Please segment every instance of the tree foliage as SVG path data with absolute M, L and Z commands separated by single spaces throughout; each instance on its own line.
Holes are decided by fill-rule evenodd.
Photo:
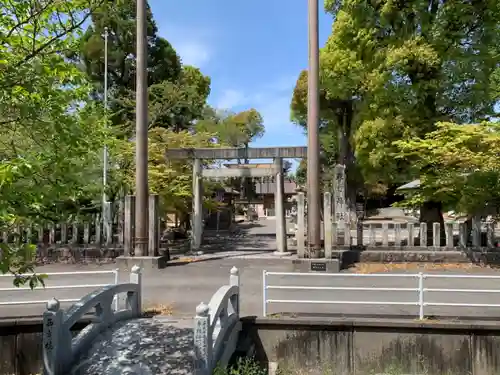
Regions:
M 203 114 L 203 118 L 196 123 L 196 130 L 204 132 L 210 132 L 216 135 L 214 140 L 227 146 L 234 147 L 248 147 L 249 143 L 263 136 L 265 131 L 261 114 L 255 109 L 251 109 L 236 113 L 229 111 L 218 111 L 206 106 Z
M 231 147 L 248 147 L 251 142 L 263 136 L 265 131 L 261 114 L 255 109 L 252 108 L 248 110 L 236 113 L 229 111 L 217 111 L 209 107 L 205 107 L 204 116 L 196 125 L 197 131 L 206 132 L 214 134 L 214 142 Z M 255 194 L 255 183 L 249 178 L 232 178 L 229 184 L 232 188 L 240 191 L 240 197 L 251 199 Z M 243 163 L 248 164 L 249 160 L 245 159 Z M 238 158 L 238 163 L 243 162 Z
M 170 148 L 203 148 L 218 147 L 219 145 L 213 142 L 214 134 L 202 132 L 176 131 L 159 127 L 150 130 L 148 148 L 149 152 L 148 179 L 150 193 L 159 195 L 162 208 L 164 212 L 176 212 L 180 214 L 181 220 L 186 225 L 191 211 L 192 199 L 192 160 L 167 160 L 164 153 Z M 135 143 L 122 141 L 118 150 L 119 156 L 126 167 L 117 171 L 123 185 L 133 194 L 135 186 Z M 210 198 L 211 184 L 205 182 L 205 206 L 210 207 L 215 204 Z M 210 160 L 203 160 L 206 165 L 212 164 Z
M 478 215 L 498 215 L 500 207 L 500 163 L 498 159 L 500 152 L 500 124 L 486 122 L 481 124 L 467 125 L 458 125 L 454 123 L 438 123 L 435 131 L 428 133 L 423 137 L 397 141 L 394 144 L 400 151 L 394 156 L 412 161 L 412 169 L 419 174 L 421 185 L 420 189 L 408 193 L 407 205 L 413 206 L 420 205 L 426 201 L 431 200 L 442 202 L 445 208 Z
M 80 41 L 79 55 L 73 57 L 79 59 L 88 77 L 98 85 L 99 93 L 102 93 L 105 67 L 104 62 L 104 39 L 105 27 L 108 31 L 108 84 L 113 97 L 125 91 L 134 91 L 136 82 L 136 0 L 116 0 L 112 2 L 106 1 L 92 13 L 91 22 Z M 180 58 L 168 41 L 158 36 L 158 29 L 152 15 L 151 9 L 147 3 L 148 68 L 148 86 L 160 83 L 166 80 L 171 81 L 177 80 L 181 73 L 181 65 Z
M 76 48 L 81 27 L 88 19 L 92 11 L 101 5 L 103 1 L 91 0 L 76 0 L 63 2 L 55 0 L 21 0 L 4 3 L 0 20 L 0 81 L 0 176 L 0 227 L 7 230 L 14 224 L 27 221 L 32 223 L 54 218 L 61 214 L 60 205 L 95 192 L 96 185 L 91 184 L 93 167 L 99 158 L 95 152 L 102 147 L 105 138 L 98 107 L 89 102 L 90 86 L 79 70 L 65 58 L 66 54 Z M 17 275 L 33 271 L 34 248 L 29 246 L 12 247 L 2 244 L 2 257 L 0 263 L 0 273 L 11 272 Z M 37 275 L 28 278 L 16 277 L 16 284 L 29 283 L 33 288 L 41 278 Z
M 136 44 L 136 2 L 132 0 L 118 0 L 112 6 L 107 2 L 92 14 L 92 23 L 88 28 L 81 40 L 79 53 L 72 56 L 79 62 L 89 78 L 95 83 L 95 97 L 101 99 L 104 91 L 104 65 L 105 47 L 104 36 L 106 27 L 108 31 L 108 97 L 111 114 L 111 123 L 122 130 L 122 137 L 127 138 L 133 135 L 135 127 Z M 162 127 L 178 131 L 188 129 L 192 126 L 194 121 L 200 118 L 205 107 L 210 91 L 210 78 L 204 75 L 195 67 L 183 66 L 179 57 L 170 43 L 158 35 L 158 29 L 148 5 L 147 27 L 148 43 L 148 84 L 150 128 Z
M 426 135 L 436 131 L 438 122 L 465 123 L 478 123 L 494 116 L 494 105 L 498 99 L 499 26 L 500 6 L 497 0 L 453 2 L 426 0 L 394 1 L 345 0 L 332 0 L 325 2 L 325 9 L 334 15 L 333 31 L 320 53 L 321 77 L 320 105 L 322 145 L 326 164 L 342 155 L 347 156 L 348 174 L 350 160 L 361 173 L 365 186 L 379 187 L 382 182 L 387 187 L 407 182 L 424 172 L 414 169 L 414 158 L 408 158 L 394 142 L 400 140 L 425 139 Z M 300 125 L 305 123 L 307 96 L 306 83 L 307 75 L 303 71 L 297 83 L 292 101 L 292 116 Z M 350 159 L 350 148 L 355 158 Z M 342 122 L 342 116 L 348 119 Z

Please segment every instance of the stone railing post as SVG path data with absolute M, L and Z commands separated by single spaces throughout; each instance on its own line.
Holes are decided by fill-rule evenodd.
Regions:
M 71 343 L 69 347 L 65 347 L 65 343 L 63 341 L 63 312 L 60 308 L 60 304 L 57 299 L 53 299 L 47 302 L 47 309 L 43 314 L 43 355 L 44 375 L 59 375 L 64 371 L 63 362 L 68 356 L 71 356 Z
M 210 332 L 210 319 L 209 306 L 201 302 L 196 309 L 196 314 L 194 324 L 194 375 L 210 375 L 211 371 L 212 351 L 213 347 L 212 338 L 212 332 Z
M 230 274 L 229 285 L 232 286 L 237 286 L 239 289 L 240 283 L 240 279 L 239 272 L 238 268 L 234 267 L 230 270 Z M 240 294 L 238 290 L 238 294 L 232 297 L 234 298 L 231 302 L 233 306 L 235 312 L 239 317 L 240 307 Z
M 138 265 L 134 265 L 131 270 L 130 275 L 130 283 L 137 284 L 139 285 L 137 293 L 131 293 L 131 292 L 127 294 L 127 307 L 132 310 L 135 316 L 139 316 L 142 312 L 142 276 L 141 269 Z

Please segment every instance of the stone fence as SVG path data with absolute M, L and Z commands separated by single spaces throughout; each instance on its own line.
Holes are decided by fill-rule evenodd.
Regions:
M 67 311 L 63 311 L 60 307 L 60 303 L 55 299 L 48 302 L 47 309 L 43 315 L 43 357 L 44 373 L 48 375 L 60 375 L 68 373 L 74 363 L 80 356 L 88 351 L 93 340 L 102 332 L 117 322 L 122 320 L 140 317 L 142 312 L 141 299 L 141 269 L 135 265 L 131 270 L 129 283 L 120 284 L 107 286 L 89 294 L 76 303 Z M 90 311 L 96 311 L 91 323 L 75 337 L 72 333 L 71 328 Z M 126 293 L 126 302 L 124 308 L 118 305 L 118 309 L 114 309 L 114 298 L 121 293 Z
M 473 218 L 471 227 L 467 226 L 466 222 L 452 221 L 444 222 L 444 229 L 441 223 L 433 223 L 431 227 L 426 223 L 392 220 L 359 220 L 355 223 L 351 223 L 346 220 L 339 222 L 333 214 L 332 203 L 332 194 L 327 192 L 324 196 L 323 238 L 324 240 L 325 258 L 331 258 L 334 252 L 339 250 L 343 251 L 349 249 L 364 250 L 399 251 L 403 250 L 422 251 L 461 251 L 465 250 L 480 251 L 496 249 L 497 243 L 495 236 L 495 222 L 482 222 L 479 217 Z M 306 233 L 307 229 L 304 193 L 299 192 L 297 199 L 297 212 L 295 238 L 299 257 L 304 257 L 307 248 L 306 239 Z
M 135 213 L 135 196 L 129 195 L 123 199 L 112 204 L 108 202 L 105 210 L 108 220 L 104 220 L 100 214 L 90 215 L 86 218 L 64 223 L 48 223 L 36 226 L 31 225 L 17 226 L 8 231 L 0 232 L 0 242 L 12 244 L 36 244 L 38 248 L 37 257 L 43 260 L 65 260 L 89 257 L 94 258 L 104 257 L 109 258 L 114 258 L 120 255 L 130 256 L 134 249 Z M 152 252 L 151 256 L 158 255 L 161 246 L 160 242 L 162 230 L 159 209 L 159 195 L 149 195 L 149 244 L 148 248 Z
M 236 348 L 241 329 L 241 325 L 239 312 L 240 304 L 239 285 L 240 283 L 239 272 L 237 268 L 233 267 L 230 272 L 230 276 L 229 285 L 225 285 L 219 288 L 217 292 L 213 295 L 208 305 L 203 303 L 197 306 L 196 311 L 194 334 L 195 375 L 210 375 L 217 366 L 226 367 Z

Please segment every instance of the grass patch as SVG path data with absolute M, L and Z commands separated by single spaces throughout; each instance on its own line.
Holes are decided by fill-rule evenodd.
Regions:
M 428 271 L 451 270 L 457 270 L 466 271 L 484 268 L 481 266 L 469 263 L 390 263 L 386 264 L 382 263 L 357 263 L 348 269 L 355 273 L 364 274 L 389 272 L 398 271 Z
M 156 305 L 150 306 L 144 309 L 143 314 L 144 317 L 161 316 L 169 316 L 173 315 L 173 311 L 174 311 L 173 305 L 169 305 L 159 304 L 160 305 Z
M 221 367 L 219 366 L 214 369 L 213 375 L 267 375 L 268 371 L 262 368 L 258 362 L 254 358 L 248 357 L 239 358 L 235 364 L 226 368 Z

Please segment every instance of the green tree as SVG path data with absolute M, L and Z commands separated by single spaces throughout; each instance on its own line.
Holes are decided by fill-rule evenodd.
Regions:
M 196 124 L 196 130 L 215 134 L 214 141 L 226 146 L 235 147 L 243 147 L 248 148 L 250 143 L 256 139 L 262 137 L 265 131 L 261 114 L 255 109 L 251 109 L 237 113 L 226 111 L 217 111 L 211 108 L 207 107 L 204 113 L 204 118 Z M 247 197 L 250 200 L 255 193 L 255 184 L 250 178 L 235 178 L 230 181 L 230 186 L 240 191 L 241 198 Z M 243 163 L 248 164 L 249 160 L 244 158 Z M 238 158 L 239 165 L 242 161 Z
M 214 134 L 204 132 L 176 131 L 159 127 L 149 130 L 149 164 L 148 168 L 149 186 L 151 193 L 159 194 L 162 208 L 166 213 L 176 212 L 179 216 L 182 229 L 188 229 L 192 203 L 192 162 L 188 160 L 165 160 L 165 151 L 169 148 L 201 148 L 220 147 L 212 141 Z M 135 151 L 133 142 L 121 141 L 117 156 L 127 168 L 122 168 L 116 172 L 121 179 L 122 185 L 126 186 L 128 191 L 133 193 L 135 186 Z M 212 183 L 208 182 L 204 184 L 204 205 L 211 208 L 216 203 L 210 198 Z M 212 164 L 210 160 L 203 160 L 206 165 Z
M 104 81 L 104 36 L 105 28 L 108 28 L 108 84 L 112 96 L 117 96 L 127 91 L 134 91 L 136 82 L 136 0 L 116 0 L 112 2 L 106 1 L 92 13 L 91 19 L 92 23 L 88 27 L 81 40 L 80 54 L 74 56 L 81 64 L 90 79 L 97 84 L 99 94 L 101 94 Z M 148 85 L 153 85 L 167 80 L 172 82 L 178 79 L 181 73 L 181 65 L 179 57 L 169 42 L 158 36 L 158 30 L 153 18 L 151 10 L 148 3 L 147 11 L 148 59 Z
M 124 139 L 133 136 L 135 115 L 136 53 L 136 0 L 118 0 L 112 6 L 106 3 L 92 14 L 92 23 L 82 38 L 80 52 L 75 58 L 80 63 L 90 79 L 96 83 L 94 97 L 102 98 L 104 80 L 104 31 L 108 27 L 108 70 L 109 100 L 112 124 L 122 129 Z M 167 40 L 158 36 L 158 30 L 148 5 L 148 79 L 150 128 L 163 127 L 178 131 L 190 128 L 195 120 L 200 119 L 210 91 L 210 78 L 202 74 L 196 67 L 182 66 L 179 56 Z
M 74 201 L 94 190 L 87 182 L 92 179 L 92 167 L 96 160 L 96 149 L 101 148 L 105 138 L 101 125 L 100 109 L 89 102 L 90 86 L 77 68 L 66 60 L 65 54 L 76 48 L 79 29 L 86 21 L 94 9 L 102 5 L 102 1 L 88 1 L 78 0 L 62 2 L 53 0 L 40 1 L 30 0 L 3 3 L 3 11 L 0 17 L 0 81 L 0 141 L 2 145 L 0 155 L 0 228 L 8 230 L 15 224 L 26 222 L 43 222 L 50 211 L 50 219 L 62 212 L 56 207 L 63 202 Z M 0 261 L 0 272 L 18 274 L 34 271 L 32 260 L 36 249 L 32 247 L 2 245 L 2 257 Z M 31 277 L 16 277 L 15 284 L 29 283 L 32 288 L 43 279 L 36 274 Z
M 347 182 L 350 201 L 354 202 L 358 191 L 362 189 L 362 182 L 356 166 L 352 137 L 355 130 L 357 101 L 353 96 L 353 89 L 340 92 L 335 86 L 333 90 L 328 90 L 322 83 L 320 90 L 320 124 L 319 133 L 320 137 L 322 176 L 323 184 L 331 188 L 335 164 L 344 164 L 347 168 Z M 307 71 L 302 71 L 299 76 L 294 90 L 291 105 L 291 120 L 307 131 L 307 82 L 308 78 Z M 306 175 L 306 162 L 299 164 L 300 174 Z
M 487 122 L 478 124 L 458 124 L 445 122 L 436 124 L 436 130 L 427 134 L 423 137 L 397 141 L 393 143 L 399 150 L 397 157 L 412 160 L 412 168 L 420 177 L 420 188 L 413 191 L 407 192 L 408 198 L 405 203 L 410 206 L 418 206 L 429 201 L 441 201 L 445 209 L 455 210 L 472 215 L 498 215 L 500 211 L 500 162 L 497 156 L 500 151 L 500 124 Z
M 196 127 L 197 131 L 211 132 L 216 134 L 215 141 L 230 147 L 247 147 L 253 141 L 263 136 L 265 132 L 262 115 L 255 109 L 251 109 L 236 113 L 229 111 L 219 111 L 209 107 L 205 107 L 202 118 L 197 122 Z
M 198 120 L 203 114 L 207 99 L 210 93 L 210 85 L 211 81 L 209 77 L 203 75 L 199 69 L 191 66 L 183 66 L 179 79 L 175 82 L 163 81 L 149 87 L 149 99 L 150 97 L 149 111 L 150 127 L 162 127 L 179 131 L 191 128 L 196 120 Z M 130 104 L 134 104 L 135 100 Z
M 436 123 L 443 121 L 462 123 L 480 122 L 494 113 L 493 107 L 496 100 L 495 79 L 498 75 L 499 4 L 496 0 L 477 2 L 450 2 L 426 0 L 395 1 L 389 0 L 376 1 L 356 0 L 331 1 L 325 3 L 326 10 L 332 13 L 335 19 L 331 35 L 321 53 L 321 96 L 334 103 L 347 101 L 352 104 L 353 114 L 348 137 L 353 147 L 357 165 L 367 185 L 376 186 L 382 183 L 389 187 L 419 177 L 409 159 L 394 157 L 400 151 L 393 141 L 424 137 L 436 129 Z M 428 202 L 421 219 L 428 222 L 441 220 L 441 202 Z M 322 123 L 330 121 L 332 117 L 325 113 L 331 106 L 322 102 Z

